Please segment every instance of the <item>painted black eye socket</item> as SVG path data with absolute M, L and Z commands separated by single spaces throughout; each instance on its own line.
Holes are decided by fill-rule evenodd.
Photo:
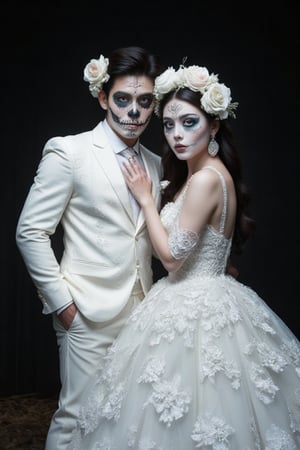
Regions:
M 141 107 L 146 108 L 150 108 L 151 105 L 153 101 L 153 95 L 145 95 L 138 98 L 138 103 Z
M 165 129 L 169 130 L 173 128 L 174 126 L 174 122 L 170 120 L 165 120 L 164 122 L 163 120 L 163 125 Z
M 186 127 L 192 127 L 198 123 L 199 123 L 199 119 L 194 117 L 189 117 L 184 120 L 183 125 Z
M 118 92 L 114 94 L 113 95 L 113 99 L 115 103 L 118 107 L 126 107 L 133 103 L 133 97 L 129 94 L 127 94 L 123 92 Z M 136 101 L 139 106 L 146 109 L 150 108 L 153 102 L 153 98 L 154 98 L 152 94 L 146 94 L 138 97 Z
M 128 103 L 130 100 L 130 98 L 125 96 L 120 96 L 116 98 L 118 99 L 117 100 L 120 102 L 124 103 Z
M 113 95 L 113 98 L 116 105 L 120 107 L 126 107 L 129 103 L 130 105 L 131 100 L 131 96 L 127 95 L 126 95 L 123 93 L 117 93 Z

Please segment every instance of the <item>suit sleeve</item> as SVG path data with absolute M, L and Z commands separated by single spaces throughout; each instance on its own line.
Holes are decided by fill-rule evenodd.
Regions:
M 39 296 L 43 304 L 43 313 L 47 314 L 53 312 L 67 303 L 72 299 L 67 286 L 61 274 L 59 265 L 51 245 L 51 237 L 54 233 L 72 194 L 73 182 L 73 166 L 70 155 L 64 150 L 65 138 L 52 138 L 45 145 L 39 166 L 19 218 L 16 231 L 16 242 L 29 273 L 38 291 Z

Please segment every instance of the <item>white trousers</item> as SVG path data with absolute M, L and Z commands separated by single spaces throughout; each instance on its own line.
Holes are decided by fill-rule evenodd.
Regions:
M 71 327 L 67 330 L 65 330 L 56 315 L 53 315 L 53 325 L 56 332 L 57 340 L 59 351 L 59 360 L 61 387 L 58 403 L 58 408 L 53 415 L 46 440 L 45 450 L 65 450 L 70 442 L 72 432 L 76 425 L 80 405 L 83 401 L 85 396 L 84 394 L 89 382 L 95 374 L 100 362 L 108 347 L 119 333 L 129 315 L 131 310 L 140 303 L 144 296 L 141 288 L 140 283 L 136 283 L 128 302 L 126 306 L 117 317 L 109 321 L 100 323 L 89 321 L 78 312 L 75 316 Z

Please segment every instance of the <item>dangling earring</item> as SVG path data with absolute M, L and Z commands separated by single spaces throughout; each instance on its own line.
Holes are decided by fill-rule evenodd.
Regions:
M 219 145 L 217 141 L 215 140 L 215 136 L 211 136 L 211 138 L 208 147 L 208 153 L 210 156 L 215 157 L 217 154 L 219 150 Z

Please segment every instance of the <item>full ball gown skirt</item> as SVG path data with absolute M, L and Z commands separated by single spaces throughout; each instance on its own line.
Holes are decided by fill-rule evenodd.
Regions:
M 283 322 L 253 290 L 225 273 L 226 265 L 232 242 L 224 237 L 223 231 L 227 213 L 225 208 L 219 231 L 209 226 L 192 251 L 180 270 L 161 279 L 153 286 L 142 303 L 132 312 L 127 325 L 108 352 L 95 381 L 91 381 L 70 448 L 84 450 L 193 450 L 285 450 L 300 449 L 300 342 Z M 168 203 L 161 212 L 162 222 L 170 230 L 177 217 L 184 198 L 184 193 L 173 203 Z M 227 192 L 224 184 L 224 209 Z

